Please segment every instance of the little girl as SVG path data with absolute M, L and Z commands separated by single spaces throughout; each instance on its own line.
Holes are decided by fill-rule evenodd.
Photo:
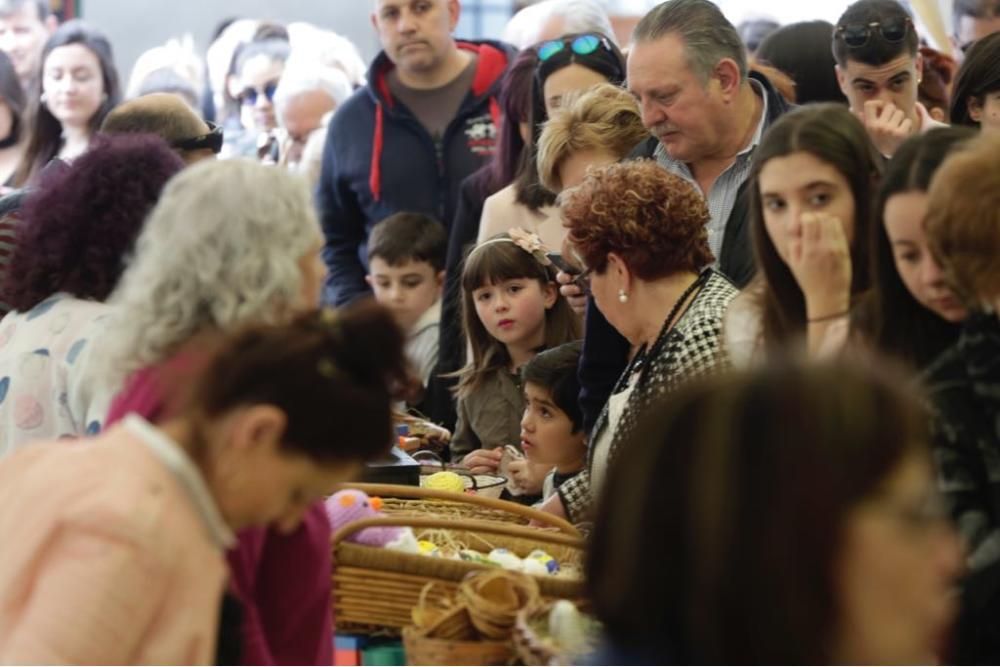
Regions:
M 176 414 L 154 425 L 134 413 L 98 437 L 70 446 L 57 441 L 24 448 L 0 461 L 0 664 L 213 664 L 219 604 L 228 577 L 224 551 L 235 543 L 234 531 L 269 524 L 282 533 L 293 532 L 309 505 L 355 473 L 363 462 L 385 455 L 392 436 L 390 403 L 406 375 L 402 335 L 388 311 L 370 302 L 331 313 L 308 313 L 289 324 L 260 326 L 232 334 L 215 343 L 191 389 L 173 388 L 186 396 Z
M 470 361 L 460 372 L 456 391 L 458 419 L 451 445 L 453 459 L 476 473 L 494 472 L 498 469 L 505 445 L 520 443 L 520 422 L 525 407 L 519 371 L 538 351 L 579 338 L 579 323 L 554 283 L 550 263 L 537 236 L 515 228 L 508 233 L 498 235 L 473 248 L 466 258 L 462 276 L 464 326 L 471 351 Z

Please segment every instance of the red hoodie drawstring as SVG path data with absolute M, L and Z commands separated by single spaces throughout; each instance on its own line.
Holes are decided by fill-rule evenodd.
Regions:
M 381 189 L 381 179 L 380 160 L 383 148 L 383 108 L 381 102 L 376 102 L 375 115 L 375 122 L 373 138 L 373 148 L 369 179 L 369 188 L 375 201 L 380 201 Z
M 497 100 L 493 95 L 489 99 L 489 109 L 496 132 L 499 132 L 501 125 L 501 110 Z

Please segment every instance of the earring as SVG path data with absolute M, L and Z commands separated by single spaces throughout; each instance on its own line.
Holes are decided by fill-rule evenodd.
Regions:
M 45 92 L 42 92 L 39 99 L 41 104 L 45 104 L 47 101 L 47 96 Z
M 627 303 L 629 299 L 628 295 L 623 288 L 618 290 L 618 298 L 619 302 L 623 304 Z

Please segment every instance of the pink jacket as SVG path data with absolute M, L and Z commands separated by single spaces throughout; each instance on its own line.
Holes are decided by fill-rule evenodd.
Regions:
M 331 528 L 323 505 L 321 501 L 309 508 L 299 529 L 288 536 L 261 527 L 241 531 L 238 536 L 238 544 L 226 554 L 232 576 L 231 587 L 244 605 L 242 623 L 242 663 L 249 665 L 331 665 L 333 656 L 333 621 L 331 597 L 332 581 Z M 114 399 L 105 424 L 111 425 L 129 413 L 136 413 L 155 423 L 169 416 L 170 409 L 165 400 L 171 384 L 191 381 L 186 376 L 197 372 L 202 361 L 196 352 L 188 350 L 178 354 L 163 365 L 140 370 L 129 379 L 123 392 Z
M 222 550 L 232 539 L 211 501 L 197 501 L 190 480 L 204 484 L 187 458 L 187 484 L 168 466 L 132 421 L 118 426 L 80 447 L 57 441 L 28 447 L 0 461 L 0 664 L 208 664 L 214 659 L 220 598 L 227 573 Z

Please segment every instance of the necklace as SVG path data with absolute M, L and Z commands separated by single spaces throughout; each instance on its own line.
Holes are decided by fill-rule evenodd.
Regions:
M 668 333 L 672 329 L 671 325 L 679 314 L 681 309 L 694 292 L 704 285 L 711 273 L 711 269 L 702 272 L 694 282 L 686 288 L 672 307 L 659 332 L 652 346 L 644 344 L 639 349 L 619 384 L 623 382 L 628 382 L 631 376 L 642 370 L 648 358 L 659 351 Z

